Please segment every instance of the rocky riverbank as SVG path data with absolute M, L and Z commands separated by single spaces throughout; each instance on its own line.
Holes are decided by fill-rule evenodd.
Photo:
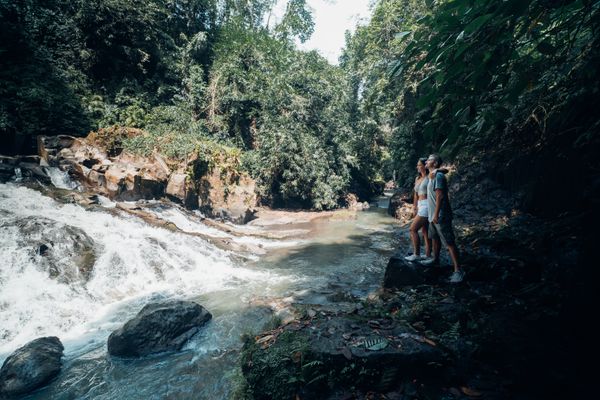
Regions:
M 130 201 L 168 198 L 190 209 L 198 209 L 207 216 L 229 220 L 238 223 L 245 223 L 252 219 L 257 205 L 257 197 L 255 191 L 255 183 L 248 175 L 233 168 L 231 158 L 224 149 L 207 149 L 211 156 L 207 159 L 198 152 L 184 160 L 170 159 L 156 152 L 145 156 L 125 151 L 122 144 L 124 140 L 133 139 L 146 133 L 137 129 L 115 127 L 92 132 L 85 138 L 77 138 L 64 135 L 52 137 L 39 136 L 38 141 L 38 148 L 41 166 L 52 166 L 66 172 L 86 190 L 103 195 L 115 201 Z
M 348 311 L 332 312 L 316 308 L 296 310 L 297 318 L 274 330 L 246 339 L 241 365 L 245 379 L 246 398 L 353 399 L 466 399 L 547 398 L 585 392 L 583 387 L 572 387 L 571 382 L 581 371 L 574 363 L 583 347 L 569 325 L 589 309 L 584 258 L 588 241 L 581 227 L 585 226 L 586 213 L 570 213 L 551 218 L 536 217 L 519 210 L 519 194 L 508 193 L 492 181 L 481 178 L 469 193 L 460 190 L 475 177 L 457 175 L 450 180 L 456 213 L 456 231 L 462 254 L 461 261 L 467 274 L 463 284 L 453 286 L 447 282 L 450 266 L 430 268 L 404 262 L 402 253 L 390 260 L 381 289 Z M 390 213 L 401 220 L 410 209 L 409 196 L 399 194 L 392 198 Z

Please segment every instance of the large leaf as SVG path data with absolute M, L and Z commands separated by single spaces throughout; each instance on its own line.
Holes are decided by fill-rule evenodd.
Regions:
M 436 94 L 436 91 L 432 89 L 430 92 L 423 96 L 419 97 L 415 104 L 418 109 L 423 108 L 429 105 L 430 103 L 434 98 Z
M 402 32 L 396 33 L 394 36 L 394 38 L 400 40 L 404 38 L 410 34 L 412 32 L 410 31 L 404 31 Z
M 478 30 L 485 24 L 490 20 L 496 16 L 494 13 L 488 13 L 490 14 L 485 14 L 480 16 L 476 18 L 472 21 L 463 29 L 466 34 L 470 34 Z

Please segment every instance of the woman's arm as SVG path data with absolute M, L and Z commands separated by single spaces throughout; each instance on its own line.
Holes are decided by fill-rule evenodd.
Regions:
M 418 196 L 416 191 L 414 191 L 413 202 L 413 210 L 414 216 L 416 216 L 418 212 Z
M 414 216 L 416 216 L 418 212 L 418 195 L 416 189 L 415 191 L 413 186 L 413 193 L 414 191 L 413 200 L 413 210 Z M 415 180 L 415 185 L 414 185 L 415 187 L 418 181 L 418 177 L 416 177 Z

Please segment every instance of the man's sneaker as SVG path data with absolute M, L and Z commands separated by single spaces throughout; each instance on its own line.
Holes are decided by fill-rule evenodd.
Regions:
M 459 283 L 463 281 L 465 273 L 461 270 L 454 272 L 453 273 L 450 278 L 450 283 Z
M 411 261 L 416 261 L 421 259 L 421 256 L 418 256 L 414 254 L 410 255 L 403 258 L 407 261 L 413 262 Z
M 435 260 L 435 259 L 431 257 L 427 257 L 423 259 L 420 262 L 422 265 L 429 266 L 440 263 L 439 262 L 439 260 Z

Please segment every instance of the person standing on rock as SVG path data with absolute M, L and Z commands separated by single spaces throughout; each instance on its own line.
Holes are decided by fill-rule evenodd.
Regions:
M 429 172 L 426 167 L 427 158 L 420 158 L 417 163 L 417 168 L 418 174 L 415 180 L 413 205 L 414 209 L 413 212 L 414 218 L 410 228 L 410 235 L 413 247 L 413 254 L 404 258 L 408 261 L 424 260 L 431 258 L 431 242 L 428 236 L 428 214 L 427 188 L 429 180 L 428 176 Z M 425 245 L 425 258 L 420 255 L 420 244 L 419 229 L 423 234 Z
M 453 217 L 448 194 L 448 183 L 443 171 L 439 169 L 442 164 L 442 160 L 440 156 L 436 154 L 431 154 L 426 161 L 426 166 L 430 171 L 427 189 L 428 212 L 429 228 L 429 235 L 432 240 L 434 258 L 422 261 L 423 265 L 439 264 L 440 251 L 442 242 L 446 246 L 453 264 L 454 271 L 450 278 L 450 282 L 454 283 L 458 283 L 462 281 L 464 277 L 464 272 L 460 267 L 458 261 L 458 251 L 455 242 L 455 238 L 452 226 L 452 217 Z

